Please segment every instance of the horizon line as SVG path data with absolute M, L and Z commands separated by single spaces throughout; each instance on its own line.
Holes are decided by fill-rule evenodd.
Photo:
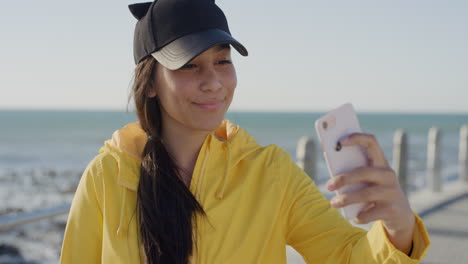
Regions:
M 17 111 L 22 112 L 28 111 L 51 112 L 120 112 L 122 113 L 127 112 L 131 113 L 135 112 L 134 109 L 128 109 L 128 112 L 126 109 L 108 108 L 4 108 L 0 107 L 0 111 Z M 372 114 L 431 114 L 438 115 L 436 114 L 445 115 L 468 115 L 468 111 L 438 110 L 406 110 L 408 111 L 400 110 L 395 111 L 387 110 L 377 110 L 363 109 L 356 111 L 357 113 Z M 227 114 L 230 113 L 305 113 L 326 113 L 332 110 L 334 108 L 331 108 L 327 110 L 319 109 L 304 110 L 272 109 L 238 109 L 228 110 Z

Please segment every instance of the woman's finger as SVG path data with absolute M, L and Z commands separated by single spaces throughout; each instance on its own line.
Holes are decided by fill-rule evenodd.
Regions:
M 366 211 L 361 211 L 358 215 L 358 216 L 353 219 L 355 223 L 360 224 L 366 224 L 373 221 L 385 219 L 388 214 L 389 209 L 390 205 L 386 205 L 380 204 L 380 206 L 374 206 L 373 208 Z
M 367 203 L 365 207 L 360 211 L 362 212 L 366 212 L 370 210 L 376 206 L 376 202 L 370 202 L 368 203 Z
M 380 147 L 378 142 L 375 136 L 371 134 L 359 133 L 353 133 L 339 140 L 342 146 L 347 146 L 358 145 L 365 148 L 370 162 L 370 166 L 381 167 L 387 168 L 389 165 L 381 148 Z
M 329 191 L 334 191 L 351 184 L 359 182 L 366 182 L 376 184 L 388 185 L 392 185 L 397 182 L 397 178 L 395 172 L 390 168 L 385 168 L 363 167 L 359 167 L 344 174 L 340 174 L 335 176 L 327 182 L 327 187 Z
M 367 187 L 358 191 L 352 192 L 350 193 L 340 194 L 331 199 L 331 205 L 336 208 L 340 208 L 351 204 L 365 202 L 391 201 L 398 197 L 398 190 L 394 188 L 390 188 L 385 186 L 379 185 Z

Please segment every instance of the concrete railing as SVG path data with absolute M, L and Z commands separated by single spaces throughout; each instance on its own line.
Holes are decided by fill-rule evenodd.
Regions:
M 316 172 L 315 149 L 315 145 L 313 140 L 309 138 L 304 136 L 299 141 L 296 150 L 296 154 L 297 162 L 298 166 L 302 168 L 313 180 L 317 180 L 315 178 Z
M 59 215 L 68 213 L 70 208 L 70 204 L 62 205 L 50 208 L 42 209 L 37 210 L 32 212 L 17 214 L 9 216 L 1 217 L 0 220 L 0 231 L 4 231 L 23 224 L 34 222 L 40 220 L 50 218 Z
M 468 124 L 462 127 L 460 131 L 460 135 L 459 156 L 459 173 L 460 177 L 464 182 L 468 184 Z
M 407 186 L 408 164 L 408 145 L 406 132 L 402 129 L 398 129 L 394 134 L 393 143 L 393 163 L 392 165 L 394 170 L 398 177 L 401 186 L 404 186 L 403 189 L 404 192 L 407 193 L 407 188 L 404 188 Z
M 441 192 L 442 188 L 441 173 L 441 163 L 442 165 L 440 153 L 441 145 L 441 134 L 440 130 L 436 127 L 432 127 L 429 131 L 428 139 L 427 154 L 427 172 L 429 187 L 433 192 Z

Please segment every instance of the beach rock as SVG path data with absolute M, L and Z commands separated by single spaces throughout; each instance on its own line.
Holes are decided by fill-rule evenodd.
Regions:
M 15 247 L 7 244 L 0 244 L 0 264 L 36 264 L 39 262 L 29 261 L 25 260 L 21 255 L 20 251 Z
M 5 244 L 0 244 L 0 256 L 7 255 L 14 257 L 21 257 L 21 255 L 18 249 L 13 246 Z

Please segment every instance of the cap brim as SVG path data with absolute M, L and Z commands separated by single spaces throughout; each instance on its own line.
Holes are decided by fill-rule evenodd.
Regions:
M 206 50 L 214 46 L 222 44 L 231 44 L 241 55 L 246 56 L 248 55 L 247 49 L 225 31 L 218 29 L 211 29 L 209 30 L 193 33 L 179 38 L 173 41 L 158 51 L 152 53 L 152 56 L 165 67 L 172 70 L 178 69 Z

